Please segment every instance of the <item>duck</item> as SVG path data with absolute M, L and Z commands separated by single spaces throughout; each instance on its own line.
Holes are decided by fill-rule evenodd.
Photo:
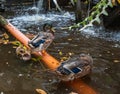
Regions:
M 91 73 L 93 62 L 93 60 L 91 56 L 86 54 L 80 54 L 79 56 L 73 59 L 73 58 L 66 61 L 62 62 L 58 68 L 56 69 L 56 73 L 58 78 L 63 81 L 69 81 L 79 78 L 83 77 Z

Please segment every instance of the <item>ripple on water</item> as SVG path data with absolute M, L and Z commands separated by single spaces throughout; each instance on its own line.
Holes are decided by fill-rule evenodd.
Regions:
M 120 31 L 112 31 L 108 30 L 110 31 L 104 29 L 103 27 L 96 27 L 98 28 L 94 27 L 89 27 L 80 32 L 82 33 L 82 34 L 88 37 L 93 36 L 91 37 L 96 37 L 104 39 L 108 41 L 115 41 L 119 42 L 120 40 Z
M 21 29 L 25 28 L 35 25 L 39 25 L 43 24 L 47 22 L 53 23 L 57 23 L 54 25 L 58 26 L 57 25 L 61 26 L 65 25 L 64 26 L 68 25 L 70 20 L 74 20 L 74 14 L 72 13 L 67 12 L 61 13 L 50 13 L 50 12 L 46 14 L 38 14 L 28 15 L 30 14 L 15 17 L 11 19 L 8 19 L 8 21 L 10 21 L 13 25 L 18 26 L 16 27 L 20 29 L 23 28 Z

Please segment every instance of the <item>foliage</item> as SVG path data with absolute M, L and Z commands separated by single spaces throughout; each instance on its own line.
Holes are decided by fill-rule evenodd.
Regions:
M 100 17 L 101 15 L 105 15 L 108 16 L 108 14 L 106 10 L 106 8 L 110 7 L 114 7 L 113 6 L 112 0 L 101 0 L 100 2 L 95 5 L 92 9 L 92 11 L 90 15 L 91 16 L 86 17 L 82 22 L 79 22 L 79 23 L 69 27 L 69 30 L 76 28 L 80 28 L 79 31 L 80 31 L 86 28 L 86 27 L 93 26 L 93 25 L 96 21 L 99 25 L 101 22 Z
M 75 2 L 77 2 L 77 0 L 72 0 Z

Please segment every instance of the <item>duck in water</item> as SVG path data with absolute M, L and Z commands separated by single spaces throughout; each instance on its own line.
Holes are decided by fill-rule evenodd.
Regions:
M 60 66 L 56 69 L 56 73 L 57 73 L 59 79 L 64 81 L 68 81 L 76 79 L 80 77 L 82 77 L 89 74 L 91 72 L 93 61 L 92 57 L 86 54 L 80 54 L 79 57 L 78 57 L 74 59 L 72 58 L 64 62 L 62 62 Z

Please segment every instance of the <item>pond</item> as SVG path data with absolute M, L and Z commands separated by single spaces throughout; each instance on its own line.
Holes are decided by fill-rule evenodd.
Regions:
M 2 14 L 5 18 L 20 30 L 21 32 L 25 33 L 27 32 L 32 33 L 36 33 L 42 30 L 42 25 L 47 22 L 51 22 L 53 25 L 56 31 L 55 36 L 56 36 L 54 41 L 47 50 L 47 52 L 57 59 L 60 60 L 65 57 L 69 57 L 71 53 L 73 57 L 74 56 L 78 56 L 81 53 L 85 53 L 90 54 L 93 58 L 94 62 L 92 72 L 89 77 L 85 77 L 81 78 L 82 80 L 101 94 L 119 94 L 120 90 L 119 91 L 120 85 L 120 51 L 120 35 L 119 31 L 105 31 L 105 29 L 101 27 L 90 28 L 86 29 L 83 31 L 76 31 L 61 29 L 61 27 L 65 27 L 74 24 L 75 17 L 74 12 L 69 11 L 65 11 L 62 13 L 58 13 L 60 12 L 53 11 L 46 13 L 42 13 L 37 14 L 34 7 L 30 6 L 14 6 L 9 9 L 7 9 L 5 13 Z M 59 82 L 56 77 L 47 71 L 47 70 L 42 63 L 36 62 L 34 61 L 24 62 L 20 60 L 16 57 L 15 50 L 12 45 L 0 45 L 0 93 L 3 94 L 37 94 L 35 90 L 37 88 L 39 88 L 44 90 L 49 94 L 68 94 L 73 91 L 72 89 Z

